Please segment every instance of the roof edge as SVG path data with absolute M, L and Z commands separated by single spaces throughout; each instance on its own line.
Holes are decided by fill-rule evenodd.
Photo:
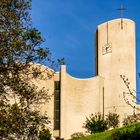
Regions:
M 105 24 L 108 23 L 112 22 L 116 22 L 122 19 L 122 18 L 117 18 L 118 19 L 113 19 L 100 24 L 99 26 L 98 24 L 98 28 L 99 28 Z M 123 20 L 131 22 L 134 24 L 135 24 L 135 21 L 132 20 L 127 18 L 123 18 L 123 19 Z

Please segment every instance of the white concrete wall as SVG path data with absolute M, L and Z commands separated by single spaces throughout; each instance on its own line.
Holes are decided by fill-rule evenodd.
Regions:
M 40 89 L 44 88 L 46 93 L 48 96 L 48 100 L 43 104 L 41 104 L 38 106 L 35 105 L 34 108 L 40 111 L 40 113 L 44 115 L 44 113 L 47 115 L 50 122 L 47 126 L 50 130 L 53 135 L 54 125 L 54 81 L 58 81 L 59 79 L 59 73 L 56 73 L 51 69 L 45 66 L 37 64 L 34 65 L 35 68 L 40 68 L 38 69 L 42 72 L 40 77 L 37 78 L 32 80 L 33 84 L 34 82 L 35 84 L 38 88 L 39 89 Z
M 87 116 L 88 118 L 90 114 L 97 112 L 101 112 L 102 106 L 102 102 L 100 102 L 100 99 L 102 99 L 102 79 L 99 77 L 92 78 L 88 79 L 78 79 L 73 77 L 66 73 L 66 66 L 62 66 L 61 69 L 61 125 L 60 134 L 61 138 L 65 138 L 66 139 L 70 138 L 70 135 L 76 132 L 85 132 L 85 129 L 83 128 L 83 124 L 85 121 Z
M 120 75 L 125 75 L 129 80 L 131 89 L 137 90 L 136 89 L 136 65 L 135 44 L 135 23 L 131 20 L 127 19 L 123 19 L 123 29 L 121 29 L 121 19 L 116 19 L 107 22 L 98 26 L 98 72 L 100 77 L 101 75 L 104 79 L 104 87 L 105 93 L 104 91 L 105 97 L 105 113 L 108 113 L 109 111 L 114 112 L 118 112 L 116 113 L 120 114 L 121 119 L 127 115 L 131 114 L 133 113 L 133 109 L 128 105 L 126 103 L 123 98 L 123 91 L 128 92 L 126 87 L 121 78 L 120 79 Z M 104 46 L 107 42 L 107 32 L 108 34 L 108 41 L 112 46 L 112 53 L 108 53 L 103 55 L 103 48 Z M 131 103 L 132 98 L 133 97 L 127 98 L 129 99 Z M 107 23 L 108 25 L 108 31 L 107 28 Z

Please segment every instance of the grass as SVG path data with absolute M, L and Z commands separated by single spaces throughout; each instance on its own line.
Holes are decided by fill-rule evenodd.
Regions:
M 137 127 L 139 127 L 140 129 L 140 123 L 135 123 L 121 128 L 111 129 L 113 130 L 108 130 L 104 132 L 98 133 L 83 137 L 79 138 L 75 138 L 71 140 L 111 140 L 111 137 L 113 133 L 118 131 L 121 132 L 132 131 Z

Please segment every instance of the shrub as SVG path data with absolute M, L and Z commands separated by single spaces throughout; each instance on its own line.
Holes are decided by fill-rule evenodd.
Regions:
M 140 122 L 140 114 L 133 114 L 135 115 L 130 115 L 126 117 L 123 121 L 123 125 L 128 125 L 136 122 Z
M 86 122 L 85 122 L 83 127 L 86 128 L 89 133 L 94 134 L 92 133 L 102 132 L 106 130 L 107 130 L 107 122 L 106 122 L 101 114 L 102 113 L 98 113 L 94 115 L 92 113 L 89 118 L 86 118 Z
M 113 127 L 114 128 L 118 127 L 119 125 L 119 115 L 115 113 L 108 113 L 110 114 L 106 115 L 107 118 L 106 119 L 108 127 L 109 128 Z
M 40 131 L 39 136 L 39 140 L 51 140 L 51 134 L 49 130 L 47 129 L 42 129 L 44 130 Z
M 111 136 L 111 140 L 120 140 L 120 134 L 121 136 L 120 131 L 116 131 L 114 132 L 113 132 Z
M 77 133 L 73 133 L 71 136 L 72 140 L 74 138 L 79 138 L 84 136 L 85 135 L 81 132 L 75 132 Z
M 140 126 L 135 126 L 131 128 L 132 129 L 127 128 L 121 131 L 122 130 L 118 130 L 113 133 L 112 132 L 111 139 L 112 140 L 140 140 Z

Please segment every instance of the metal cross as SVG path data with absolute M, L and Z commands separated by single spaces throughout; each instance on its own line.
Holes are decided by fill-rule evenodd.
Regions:
M 122 6 L 124 5 L 121 5 L 120 8 L 116 9 L 120 11 L 121 17 L 122 19 L 124 14 L 124 10 L 125 10 L 127 9 Z
M 125 10 L 127 9 L 122 6 L 124 5 L 121 5 L 120 8 L 116 9 L 120 11 L 121 17 L 121 29 L 123 29 L 123 18 L 124 10 Z

